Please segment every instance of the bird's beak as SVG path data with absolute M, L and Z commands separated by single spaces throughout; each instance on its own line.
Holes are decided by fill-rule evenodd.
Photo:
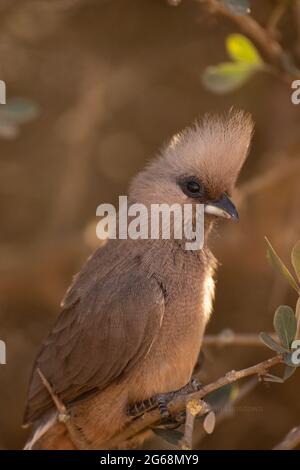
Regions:
M 211 201 L 206 204 L 205 203 L 204 211 L 205 213 L 234 220 L 234 221 L 238 221 L 239 219 L 238 213 L 234 205 L 228 196 L 224 193 L 220 199 L 215 201 Z

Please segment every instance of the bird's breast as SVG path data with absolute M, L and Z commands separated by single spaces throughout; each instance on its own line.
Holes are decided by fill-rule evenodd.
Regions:
M 205 328 L 211 312 L 214 289 L 213 269 L 207 268 L 195 277 L 191 276 L 191 272 L 182 277 L 179 283 L 166 282 L 166 298 L 165 311 L 160 331 L 138 372 L 139 385 L 134 390 L 140 392 L 136 399 L 140 399 L 160 393 L 171 391 L 181 388 L 189 382 L 200 351 Z

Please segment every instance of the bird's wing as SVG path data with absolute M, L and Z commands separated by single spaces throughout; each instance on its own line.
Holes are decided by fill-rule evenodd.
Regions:
M 104 389 L 116 378 L 125 373 L 146 356 L 160 328 L 164 312 L 164 295 L 155 278 L 147 276 L 138 257 L 122 265 L 114 259 L 110 259 L 110 267 L 106 269 L 105 249 L 102 254 L 98 252 L 87 264 L 68 294 L 62 311 L 50 334 L 42 346 L 34 367 L 30 384 L 27 408 L 25 415 L 25 422 L 32 422 L 53 406 L 52 400 L 37 371 L 38 367 L 50 384 L 53 390 L 65 404 L 79 398 L 92 391 Z M 97 265 L 98 271 L 105 272 L 105 276 L 97 274 Z

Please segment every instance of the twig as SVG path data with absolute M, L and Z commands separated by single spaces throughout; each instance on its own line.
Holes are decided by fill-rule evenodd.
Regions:
M 257 334 L 237 334 L 230 330 L 225 330 L 220 333 L 216 335 L 205 335 L 203 342 L 204 346 L 221 346 L 219 347 L 235 345 L 236 346 L 264 346 L 264 345 Z M 268 334 L 275 339 L 275 335 L 270 333 Z
M 293 428 L 284 438 L 281 442 L 274 447 L 273 450 L 290 450 L 294 449 L 300 445 L 300 426 Z
M 187 400 L 194 398 L 200 400 L 210 393 L 227 385 L 249 376 L 257 375 L 262 378 L 270 368 L 283 362 L 283 358 L 280 354 L 248 368 L 237 371 L 232 371 L 215 381 L 205 386 L 199 391 L 189 395 L 177 397 L 169 403 L 168 407 L 171 414 L 176 416 L 179 413 L 185 410 Z M 123 431 L 110 440 L 106 445 L 110 448 L 114 448 L 121 442 L 125 442 L 137 434 L 158 424 L 161 420 L 160 411 L 157 408 L 145 413 L 131 422 L 129 424 Z
M 286 11 L 287 7 L 287 2 L 283 2 L 279 1 L 272 12 L 267 25 L 267 29 L 272 36 L 275 37 L 278 35 L 278 27 L 280 22 Z
M 217 0 L 196 0 L 201 4 L 206 5 L 211 12 L 221 15 L 237 25 L 242 32 L 244 33 L 256 43 L 267 61 L 279 71 L 283 79 L 288 82 L 292 79 L 299 78 L 298 74 L 290 72 L 292 71 L 287 69 L 287 65 L 286 54 L 281 46 L 255 19 L 248 15 L 237 15 L 230 11 L 231 10 Z
M 59 398 L 55 393 L 52 388 L 49 382 L 44 375 L 40 369 L 41 368 L 37 368 L 37 372 L 39 375 L 43 384 L 49 393 L 57 409 L 59 414 L 58 417 L 60 422 L 65 422 L 68 420 L 68 416 L 66 408 Z
M 79 450 L 87 448 L 87 443 L 83 441 L 82 437 L 77 431 L 74 427 L 71 421 L 70 416 L 67 411 L 66 407 L 53 390 L 51 385 L 42 372 L 38 367 L 37 372 L 39 375 L 43 384 L 49 393 L 58 412 L 57 418 L 58 422 L 63 423 L 66 427 L 69 433 L 70 438 L 75 447 Z
M 187 402 L 186 409 L 186 414 L 185 427 L 184 436 L 182 440 L 181 447 L 184 450 L 190 450 L 192 449 L 194 426 L 196 417 L 208 413 L 210 410 L 210 406 L 202 400 L 198 400 L 193 398 Z

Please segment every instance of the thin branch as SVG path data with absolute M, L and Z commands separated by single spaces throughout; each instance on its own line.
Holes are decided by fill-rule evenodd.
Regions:
M 198 400 L 193 398 L 187 402 L 186 409 L 186 414 L 185 425 L 184 436 L 182 440 L 181 447 L 184 450 L 191 450 L 193 447 L 193 440 L 194 426 L 196 417 L 202 416 L 210 411 L 210 406 L 202 400 Z
M 203 345 L 208 346 L 217 346 L 221 347 L 234 345 L 235 346 L 265 346 L 260 339 L 258 334 L 241 334 L 235 333 L 230 330 L 225 330 L 220 333 L 216 335 L 205 335 L 203 342 Z M 276 339 L 275 335 L 269 332 L 269 335 Z
M 284 438 L 281 442 L 274 447 L 273 450 L 290 450 L 294 449 L 300 445 L 300 426 L 293 428 Z
M 87 448 L 87 443 L 83 441 L 82 437 L 77 431 L 72 423 L 66 407 L 54 391 L 51 385 L 42 372 L 38 367 L 37 372 L 39 375 L 43 384 L 47 390 L 50 395 L 57 410 L 58 411 L 57 420 L 65 425 L 68 431 L 71 440 L 73 444 L 78 450 Z
M 204 5 L 208 8 L 210 12 L 223 16 L 238 26 L 240 30 L 252 40 L 257 45 L 267 61 L 279 71 L 281 76 L 286 82 L 290 82 L 291 79 L 299 78 L 297 74 L 290 71 L 287 67 L 286 53 L 278 42 L 270 35 L 268 31 L 261 26 L 254 18 L 249 15 L 236 15 L 226 6 L 217 0 L 197 0 L 199 3 Z
M 266 374 L 268 370 L 274 366 L 283 362 L 283 358 L 280 354 L 248 368 L 237 371 L 232 371 L 215 381 L 205 386 L 199 391 L 186 396 L 181 396 L 177 397 L 170 402 L 168 406 L 170 413 L 175 416 L 185 410 L 187 401 L 193 398 L 197 400 L 202 400 L 206 395 L 227 385 L 247 377 L 255 375 L 262 377 Z M 137 434 L 160 423 L 161 419 L 159 410 L 156 408 L 135 419 L 120 433 L 110 440 L 106 445 L 110 448 L 114 448 L 121 442 L 125 442 Z
M 273 37 L 277 37 L 279 32 L 279 24 L 281 20 L 285 14 L 287 9 L 287 2 L 283 2 L 279 1 L 273 10 L 268 21 L 267 25 L 267 29 L 269 32 Z
M 44 375 L 40 369 L 41 368 L 37 368 L 37 372 L 40 377 L 43 384 L 47 390 L 50 395 L 55 406 L 59 414 L 58 417 L 60 422 L 64 422 L 67 421 L 68 417 L 67 411 L 65 406 L 58 397 L 53 390 L 49 382 Z

